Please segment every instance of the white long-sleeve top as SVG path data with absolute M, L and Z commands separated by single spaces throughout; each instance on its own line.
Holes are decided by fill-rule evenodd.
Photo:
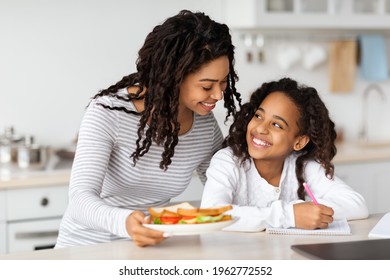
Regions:
M 209 207 L 230 204 L 234 205 L 230 213 L 234 217 L 239 217 L 238 221 L 224 230 L 255 231 L 261 231 L 268 227 L 279 227 L 286 228 L 295 226 L 293 205 L 303 201 L 299 199 L 297 194 L 298 182 L 295 173 L 296 160 L 297 156 L 293 154 L 285 160 L 279 186 L 275 187 L 269 184 L 258 172 L 252 159 L 248 160 L 242 165 L 230 148 L 224 148 L 216 153 L 212 159 L 206 174 L 208 178 L 203 193 L 201 207 Z M 346 218 L 348 220 L 366 218 L 369 214 L 364 198 L 336 176 L 332 179 L 327 178 L 323 167 L 315 161 L 311 161 L 306 164 L 304 172 L 306 180 L 318 202 L 334 209 L 334 220 Z

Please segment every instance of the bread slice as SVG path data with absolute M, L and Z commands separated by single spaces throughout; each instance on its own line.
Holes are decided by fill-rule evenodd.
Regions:
M 184 202 L 182 203 L 173 205 L 165 207 L 154 207 L 148 208 L 148 212 L 154 217 L 169 216 L 173 217 L 178 216 L 180 216 L 177 211 L 179 208 L 182 209 L 189 209 L 187 210 L 193 209 L 197 209 L 189 203 L 188 202 Z
M 219 215 L 227 211 L 232 209 L 232 205 L 228 205 L 224 206 L 208 208 L 178 208 L 177 211 L 178 214 L 184 216 L 214 216 Z

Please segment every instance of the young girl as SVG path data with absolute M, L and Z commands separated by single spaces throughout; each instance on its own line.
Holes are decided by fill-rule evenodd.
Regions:
M 205 14 L 182 11 L 153 29 L 147 36 L 137 59 L 137 72 L 124 77 L 121 81 L 103 90 L 93 98 L 87 109 L 80 128 L 77 149 L 71 174 L 69 193 L 69 203 L 61 224 L 56 248 L 68 246 L 92 244 L 122 239 L 131 239 L 139 246 L 153 245 L 162 241 L 167 235 L 143 226 L 146 211 L 148 207 L 166 206 L 172 198 L 183 192 L 190 183 L 194 170 L 196 169 L 202 181 L 206 180 L 205 173 L 213 153 L 222 147 L 223 137 L 212 111 L 219 100 L 224 99 L 224 105 L 227 110 L 227 117 L 236 113 L 235 102 L 240 103 L 240 95 L 236 92 L 235 85 L 237 78 L 233 64 L 234 60 L 234 49 L 228 27 L 212 20 Z
M 238 222 L 230 227 L 231 230 L 260 231 L 269 226 L 286 228 L 295 227 L 306 229 L 326 228 L 334 219 L 359 219 L 368 217 L 368 211 L 363 197 L 334 175 L 334 166 L 331 162 L 336 153 L 335 141 L 336 137 L 335 126 L 329 117 L 328 111 L 314 88 L 298 85 L 296 81 L 286 78 L 277 81 L 265 83 L 251 95 L 250 101 L 243 105 L 230 129 L 226 142 L 227 147 L 217 152 L 213 158 L 207 173 L 207 180 L 202 199 L 202 207 L 207 207 L 233 203 L 232 215 L 239 217 Z M 309 185 L 319 205 L 315 205 L 305 194 L 304 181 Z

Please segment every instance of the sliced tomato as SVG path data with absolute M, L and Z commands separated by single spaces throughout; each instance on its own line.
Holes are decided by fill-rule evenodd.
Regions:
M 178 221 L 182 218 L 180 217 L 166 217 L 162 216 L 161 218 L 160 216 L 160 221 L 164 224 L 174 224 L 178 223 Z

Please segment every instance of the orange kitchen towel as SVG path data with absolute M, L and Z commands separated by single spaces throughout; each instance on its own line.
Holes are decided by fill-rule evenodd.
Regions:
M 344 92 L 344 93 L 353 91 L 354 86 L 357 64 L 357 40 L 340 40 L 338 41 L 334 41 L 330 43 L 329 58 L 329 88 L 330 92 Z

